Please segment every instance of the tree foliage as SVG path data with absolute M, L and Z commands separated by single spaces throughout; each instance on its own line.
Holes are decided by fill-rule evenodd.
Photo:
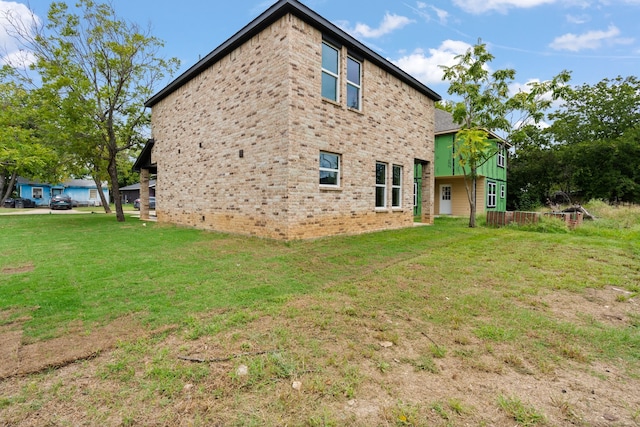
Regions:
M 640 82 L 636 77 L 618 77 L 614 79 L 606 78 L 593 85 L 584 84 L 567 90 L 563 95 L 564 103 L 549 116 L 554 121 L 549 128 L 537 132 L 537 143 L 523 145 L 512 160 L 509 172 L 511 206 L 531 200 L 541 204 L 555 192 L 560 191 L 568 195 L 574 200 L 602 199 L 611 202 L 639 202 L 640 197 Z
M 111 191 L 116 205 L 116 216 L 119 221 L 124 221 L 118 181 L 118 155 L 141 143 L 150 118 L 143 103 L 152 95 L 155 85 L 167 75 L 172 75 L 178 65 L 177 59 L 167 60 L 157 55 L 163 43 L 135 24 L 118 18 L 111 4 L 103 4 L 88 0 L 78 0 L 74 13 L 65 2 L 52 2 L 45 25 L 26 31 L 23 26 L 14 25 L 14 30 L 37 59 L 33 68 L 41 78 L 40 94 L 52 108 L 48 118 L 50 138 L 55 138 L 60 148 L 73 155 L 78 166 L 89 170 L 96 181 L 109 177 Z
M 58 159 L 56 152 L 41 139 L 39 106 L 35 104 L 30 92 L 16 82 L 6 78 L 6 73 L 2 73 L 3 77 L 0 84 L 0 207 L 5 199 L 10 196 L 17 177 L 24 176 L 32 178 L 51 179 L 55 180 L 58 176 L 53 172 Z
M 448 93 L 461 99 L 449 106 L 454 119 L 461 127 L 454 141 L 456 157 L 465 174 L 465 185 L 470 206 L 470 214 L 469 227 L 475 227 L 477 171 L 486 162 L 494 156 L 501 147 L 489 141 L 489 132 L 504 136 L 504 139 L 515 145 L 526 143 L 528 135 L 527 127 L 542 120 L 552 101 L 563 95 L 571 73 L 563 71 L 548 82 L 532 82 L 528 84 L 528 90 L 511 95 L 509 86 L 513 83 L 516 73 L 515 69 L 505 69 L 489 72 L 489 63 L 495 58 L 480 40 L 476 45 L 457 57 L 457 63 L 449 67 L 443 66 L 444 74 L 442 79 L 450 82 Z

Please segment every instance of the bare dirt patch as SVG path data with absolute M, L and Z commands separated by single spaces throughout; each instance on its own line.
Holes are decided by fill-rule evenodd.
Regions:
M 35 266 L 32 264 L 26 264 L 24 265 L 12 267 L 4 267 L 1 271 L 2 274 L 8 274 L 6 275 L 14 274 L 30 272 L 34 270 Z
M 132 318 L 122 318 L 88 332 L 77 331 L 60 337 L 28 344 L 23 344 L 23 336 L 19 321 L 15 321 L 7 325 L 0 327 L 0 357 L 3 362 L 0 366 L 0 379 L 12 376 L 29 374 L 39 372 L 51 368 L 58 368 L 80 360 L 89 359 L 114 346 L 118 341 L 129 340 L 146 335 L 146 330 Z
M 640 426 L 640 383 L 636 367 L 622 360 L 592 361 L 575 359 L 539 360 L 517 342 L 493 343 L 476 338 L 463 324 L 452 329 L 439 327 L 401 308 L 391 311 L 375 310 L 343 295 L 340 299 L 305 296 L 289 301 L 278 314 L 242 313 L 230 320 L 229 313 L 214 313 L 199 320 L 198 328 L 221 328 L 221 332 L 202 333 L 186 328 L 172 331 L 156 339 L 146 339 L 150 332 L 123 318 L 86 336 L 79 335 L 20 347 L 12 371 L 1 383 L 0 417 L 8 425 L 35 426 L 66 424 L 111 426 L 126 425 L 168 426 L 207 425 L 281 425 L 420 426 L 459 425 Z M 624 323 L 638 306 L 617 300 L 615 289 L 600 289 L 581 294 L 559 293 L 542 297 L 546 310 L 563 319 L 585 322 L 584 313 L 607 321 L 603 314 L 621 314 Z M 515 399 L 543 417 L 539 422 L 519 422 L 498 404 L 500 398 Z M 3 342 L 16 342 L 16 330 L 2 333 Z M 60 367 L 35 376 L 14 374 L 39 371 L 47 367 Z M 2 352 L 3 361 L 13 357 Z M 120 339 L 129 344 L 115 345 Z M 182 355 L 194 361 L 181 360 Z
M 633 296 L 632 292 L 613 286 L 608 286 L 600 289 L 587 288 L 583 293 L 557 292 L 549 294 L 539 299 L 556 317 L 579 324 L 596 321 L 611 325 L 629 325 L 633 320 L 632 316 L 640 314 L 640 300 L 628 297 Z

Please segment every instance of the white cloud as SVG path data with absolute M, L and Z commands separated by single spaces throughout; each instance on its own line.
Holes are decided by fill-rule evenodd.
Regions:
M 568 15 L 566 16 L 567 22 L 568 22 L 572 24 L 584 24 L 590 21 L 592 19 L 587 15 Z
M 15 50 L 1 57 L 0 58 L 0 65 L 9 65 L 14 68 L 28 68 L 30 65 L 35 63 L 37 59 L 33 53 L 28 51 L 22 50 Z
M 348 22 L 341 22 L 337 24 L 356 37 L 369 38 L 378 38 L 384 35 L 388 34 L 409 24 L 415 22 L 409 18 L 400 15 L 392 14 L 386 12 L 384 17 L 378 28 L 372 28 L 366 24 L 361 23 L 357 23 L 354 28 L 348 28 Z
M 466 52 L 472 46 L 464 42 L 451 40 L 446 40 L 436 49 L 429 49 L 427 53 L 422 49 L 417 49 L 410 54 L 393 61 L 396 65 L 422 82 L 426 84 L 435 84 L 442 83 L 443 71 L 439 66 L 451 66 L 457 63 L 455 57 Z
M 16 66 L 27 66 L 35 60 L 34 56 L 29 52 L 20 51 L 20 45 L 13 35 L 15 31 L 12 29 L 13 25 L 20 25 L 20 31 L 29 32 L 34 26 L 40 25 L 40 21 L 38 17 L 32 14 L 28 7 L 20 3 L 4 1 L 0 0 L 0 64 L 10 64 Z
M 516 8 L 521 9 L 531 8 L 546 4 L 552 4 L 557 2 L 557 0 L 454 0 L 453 3 L 464 11 L 475 14 L 479 14 L 491 11 L 495 11 L 505 13 L 510 9 Z
M 420 16 L 428 22 L 433 20 L 431 13 L 432 11 L 436 16 L 438 21 L 442 24 L 446 24 L 450 16 L 450 15 L 446 10 L 440 9 L 434 6 L 421 1 L 417 1 L 415 7 L 405 3 L 405 5 L 411 9 Z
M 633 39 L 619 37 L 620 31 L 616 26 L 610 25 L 607 31 L 591 31 L 578 35 L 571 33 L 566 34 L 556 38 L 549 46 L 556 50 L 562 50 L 576 52 L 587 49 L 598 49 L 604 44 L 610 45 L 617 44 L 629 44 L 633 42 Z

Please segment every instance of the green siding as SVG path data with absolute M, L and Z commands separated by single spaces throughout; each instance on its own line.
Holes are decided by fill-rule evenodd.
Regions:
M 507 158 L 505 153 L 505 167 L 498 167 L 498 156 L 495 155 L 478 169 L 478 175 L 486 177 L 485 186 L 485 191 L 486 199 L 484 202 L 485 209 L 489 210 L 506 211 L 507 171 Z M 463 176 L 464 172 L 454 157 L 453 148 L 453 134 L 435 136 L 435 177 Z M 488 207 L 489 188 L 490 181 L 496 184 L 496 207 Z M 504 185 L 504 193 L 505 197 L 501 197 L 501 189 Z
M 435 165 L 434 165 L 436 177 L 457 175 L 463 174 L 458 165 L 456 165 L 456 172 L 453 171 L 454 160 L 453 155 L 453 137 L 452 133 L 447 135 L 440 135 L 435 137 Z

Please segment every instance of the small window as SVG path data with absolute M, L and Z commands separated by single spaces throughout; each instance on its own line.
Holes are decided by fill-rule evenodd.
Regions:
M 331 186 L 338 187 L 340 184 L 340 155 L 326 152 L 320 152 L 319 161 L 319 184 L 325 186 Z
M 500 145 L 498 150 L 497 157 L 497 166 L 500 167 L 504 167 L 505 165 L 505 156 L 504 147 L 501 145 Z
M 32 190 L 32 198 L 35 199 L 42 199 L 43 195 L 43 188 L 39 187 L 33 187 Z
M 98 190 L 96 189 L 89 189 L 89 199 L 92 200 L 97 199 L 98 197 Z
M 387 186 L 386 182 L 387 170 L 387 165 L 384 163 L 376 162 L 376 187 L 375 204 L 376 208 L 385 208 L 387 205 L 386 201 L 387 197 Z
M 322 97 L 338 103 L 339 95 L 339 71 L 340 67 L 339 54 L 339 50 L 332 46 L 323 42 L 322 47 Z
M 402 207 L 402 166 L 397 165 L 393 165 L 392 188 L 392 207 L 397 208 Z
M 497 185 L 493 182 L 488 182 L 487 204 L 487 207 L 491 208 L 495 208 L 496 206 Z
M 505 185 L 503 184 L 501 184 L 500 191 L 500 195 L 501 199 L 504 199 L 506 195 Z
M 350 108 L 360 110 L 361 108 L 361 63 L 353 58 L 348 57 L 347 62 L 347 106 Z

